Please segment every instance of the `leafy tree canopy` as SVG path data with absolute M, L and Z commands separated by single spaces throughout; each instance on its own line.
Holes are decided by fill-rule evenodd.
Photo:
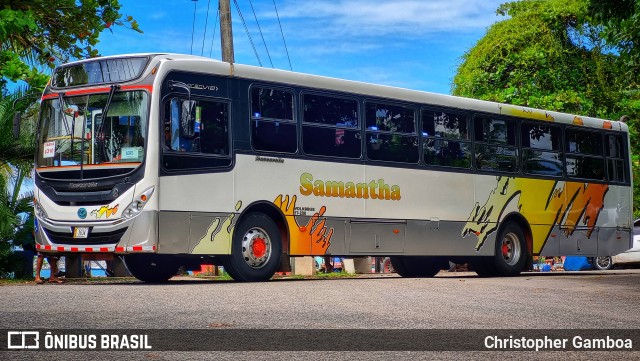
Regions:
M 638 131 L 640 124 L 640 93 L 637 88 L 640 53 L 638 46 L 640 39 L 640 0 L 524 0 L 504 3 L 496 12 L 508 18 L 491 26 L 483 38 L 463 56 L 452 85 L 452 93 L 461 96 L 618 120 L 623 115 L 627 115 L 630 131 L 634 181 L 634 205 L 636 217 L 640 217 L 640 144 Z
M 537 1 L 526 0 L 502 4 L 496 12 L 511 17 L 491 26 L 484 37 L 464 55 L 453 82 L 453 94 L 488 100 L 596 116 L 604 116 L 613 112 L 618 93 L 610 91 L 617 89 L 618 66 L 615 56 L 601 52 L 603 45 L 595 29 L 589 26 L 586 0 L 557 0 Z
M 589 6 L 589 13 L 593 15 L 594 22 L 602 26 L 602 36 L 608 43 L 618 49 L 627 69 L 627 74 L 633 81 L 632 86 L 637 86 L 639 81 L 640 61 L 640 0 L 591 0 Z
M 49 78 L 40 71 L 43 66 L 53 68 L 56 63 L 65 62 L 71 59 L 78 59 L 99 56 L 97 46 L 99 39 L 99 34 L 106 29 L 112 30 L 113 26 L 123 26 L 141 33 L 137 21 L 130 16 L 123 15 L 120 11 L 121 6 L 117 0 L 0 0 L 0 86 L 5 94 L 7 81 L 26 81 L 31 87 L 41 88 Z

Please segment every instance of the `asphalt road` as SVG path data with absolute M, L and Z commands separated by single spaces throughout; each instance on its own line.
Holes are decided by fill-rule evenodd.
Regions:
M 362 276 L 354 279 L 303 280 L 295 279 L 281 279 L 263 283 L 238 283 L 226 281 L 197 280 L 183 276 L 163 285 L 149 285 L 135 281 L 91 282 L 71 281 L 61 285 L 53 284 L 38 285 L 26 284 L 0 286 L 0 329 L 327 329 L 431 329 L 638 329 L 640 324 L 640 270 L 615 270 L 610 271 L 530 273 L 514 278 L 477 278 L 474 273 L 441 273 L 432 279 L 406 279 L 391 275 Z M 374 359 L 402 358 L 445 359 L 481 359 L 533 357 L 537 359 L 586 359 L 610 354 L 615 359 L 640 359 L 640 352 L 565 352 L 561 356 L 556 352 L 531 353 L 487 352 L 256 352 L 123 352 L 109 353 L 103 352 L 55 352 L 48 355 L 67 359 L 108 358 L 112 356 L 141 359 L 257 359 L 327 358 Z M 33 352 L 0 352 L 0 359 L 33 358 Z

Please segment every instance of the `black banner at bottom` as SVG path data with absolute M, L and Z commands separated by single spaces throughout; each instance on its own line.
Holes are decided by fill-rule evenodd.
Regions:
M 102 329 L 64 330 L 60 329 L 10 330 L 0 330 L 0 351 L 13 350 L 56 350 L 60 351 L 103 350 L 206 351 L 493 351 L 640 351 L 640 329 L 612 330 L 583 329 L 579 330 L 561 330 L 557 329 L 541 330 L 477 329 L 471 330 L 449 329 L 232 329 L 140 329 L 122 330 Z

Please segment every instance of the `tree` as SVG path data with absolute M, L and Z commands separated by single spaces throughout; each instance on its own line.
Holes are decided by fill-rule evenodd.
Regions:
M 640 66 L 640 1 L 636 0 L 591 0 L 589 3 L 589 12 L 593 17 L 595 23 L 601 26 L 602 31 L 601 35 L 609 44 L 618 50 L 626 66 L 627 74 L 633 81 L 632 87 L 638 85 Z
M 601 34 L 608 44 L 617 50 L 620 54 L 620 62 L 625 72 L 625 83 L 624 98 L 621 103 L 621 107 L 630 120 L 632 153 L 635 185 L 640 184 L 640 139 L 637 134 L 640 127 L 640 93 L 637 88 L 640 83 L 640 0 L 590 0 L 589 11 L 593 16 L 594 21 L 602 30 Z M 636 186 L 634 190 L 634 203 L 636 211 L 636 217 L 640 217 L 640 187 Z
M 14 109 L 25 109 L 30 102 L 21 100 L 29 99 L 29 90 L 20 89 L 9 96 L 0 98 L 0 278 L 13 271 L 17 259 L 12 253 L 13 247 L 21 245 L 31 239 L 31 233 L 33 229 L 32 204 L 33 194 L 29 192 L 21 193 L 21 186 L 31 171 L 35 146 L 34 135 L 35 115 L 37 108 L 33 106 L 26 110 L 27 117 L 18 140 L 13 139 L 12 122 Z
M 636 216 L 640 216 L 640 177 L 638 134 L 638 117 L 640 113 L 640 99 L 637 91 L 629 88 L 629 66 L 612 49 L 612 43 L 604 38 L 606 26 L 602 25 L 592 13 L 589 0 L 525 0 L 501 4 L 496 13 L 510 17 L 491 26 L 483 38 L 462 56 L 462 61 L 453 80 L 452 93 L 461 96 L 618 120 L 623 115 L 629 116 L 630 135 L 634 160 L 634 184 Z
M 615 56 L 602 53 L 602 42 L 586 23 L 587 0 L 569 0 L 525 1 L 502 4 L 497 11 L 501 15 L 509 15 L 509 19 L 497 23 L 490 27 L 484 37 L 464 55 L 453 82 L 453 94 L 494 101 L 595 116 L 604 116 L 613 112 L 619 99 L 619 71 Z
M 0 98 L 0 169 L 8 169 L 9 165 L 13 165 L 32 164 L 34 158 L 35 146 L 35 119 L 37 115 L 37 109 L 35 101 L 38 97 L 39 92 L 31 90 L 28 88 L 22 88 L 9 95 Z M 19 112 L 25 114 L 25 124 L 21 129 L 21 133 L 18 139 L 15 139 L 13 133 L 13 117 L 15 112 Z
M 58 64 L 69 60 L 99 56 L 97 46 L 100 33 L 119 25 L 141 33 L 136 21 L 132 17 L 121 14 L 119 0 L 0 0 L 0 277 L 8 273 L 12 266 L 11 261 L 12 247 L 21 243 L 30 236 L 32 227 L 32 195 L 19 192 L 22 182 L 30 173 L 35 151 L 35 124 L 37 116 L 37 99 L 50 75 L 44 73 Z M 14 140 L 12 129 L 13 113 L 17 111 L 24 112 L 27 120 L 23 124 L 19 140 Z M 10 94 L 7 88 L 8 82 L 24 81 L 32 90 L 21 89 Z
M 123 26 L 141 33 L 137 21 L 120 13 L 120 5 L 118 0 L 0 0 L 0 82 L 0 86 L 6 95 L 6 82 L 23 80 L 33 87 L 40 88 L 46 83 L 48 77 L 41 71 L 44 67 L 53 68 L 57 62 L 65 62 L 71 59 L 78 59 L 98 56 L 97 44 L 100 33 L 115 26 Z
M 33 206 L 33 192 L 21 193 L 21 185 L 31 170 L 30 166 L 23 165 L 15 169 L 11 177 L 12 189 L 8 189 L 5 193 L 0 193 L 0 217 L 3 221 L 0 227 L 0 277 L 4 277 L 16 269 L 19 258 L 14 256 L 12 252 L 14 246 L 21 246 L 33 242 L 32 233 L 34 229 Z

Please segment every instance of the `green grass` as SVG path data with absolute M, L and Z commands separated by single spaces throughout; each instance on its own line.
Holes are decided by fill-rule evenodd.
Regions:
M 0 278 L 0 286 L 4 285 L 8 285 L 25 284 L 34 283 L 34 278 L 21 278 L 17 279 L 9 278 Z
M 315 278 L 318 278 L 322 279 L 327 278 L 331 279 L 332 278 L 349 278 L 356 277 L 356 273 L 349 273 L 342 271 L 344 272 L 337 272 L 323 273 L 319 272 L 314 275 Z
M 214 275 L 214 273 L 212 272 L 208 272 L 200 273 L 196 275 L 188 276 L 191 277 L 202 278 L 223 281 L 231 281 L 234 279 L 226 272 L 222 271 L 218 276 Z
M 313 275 L 298 275 L 276 276 L 273 278 L 278 279 L 327 279 L 346 278 L 350 278 L 357 277 L 357 275 L 353 273 L 341 272 L 334 272 L 328 273 L 318 272 Z

